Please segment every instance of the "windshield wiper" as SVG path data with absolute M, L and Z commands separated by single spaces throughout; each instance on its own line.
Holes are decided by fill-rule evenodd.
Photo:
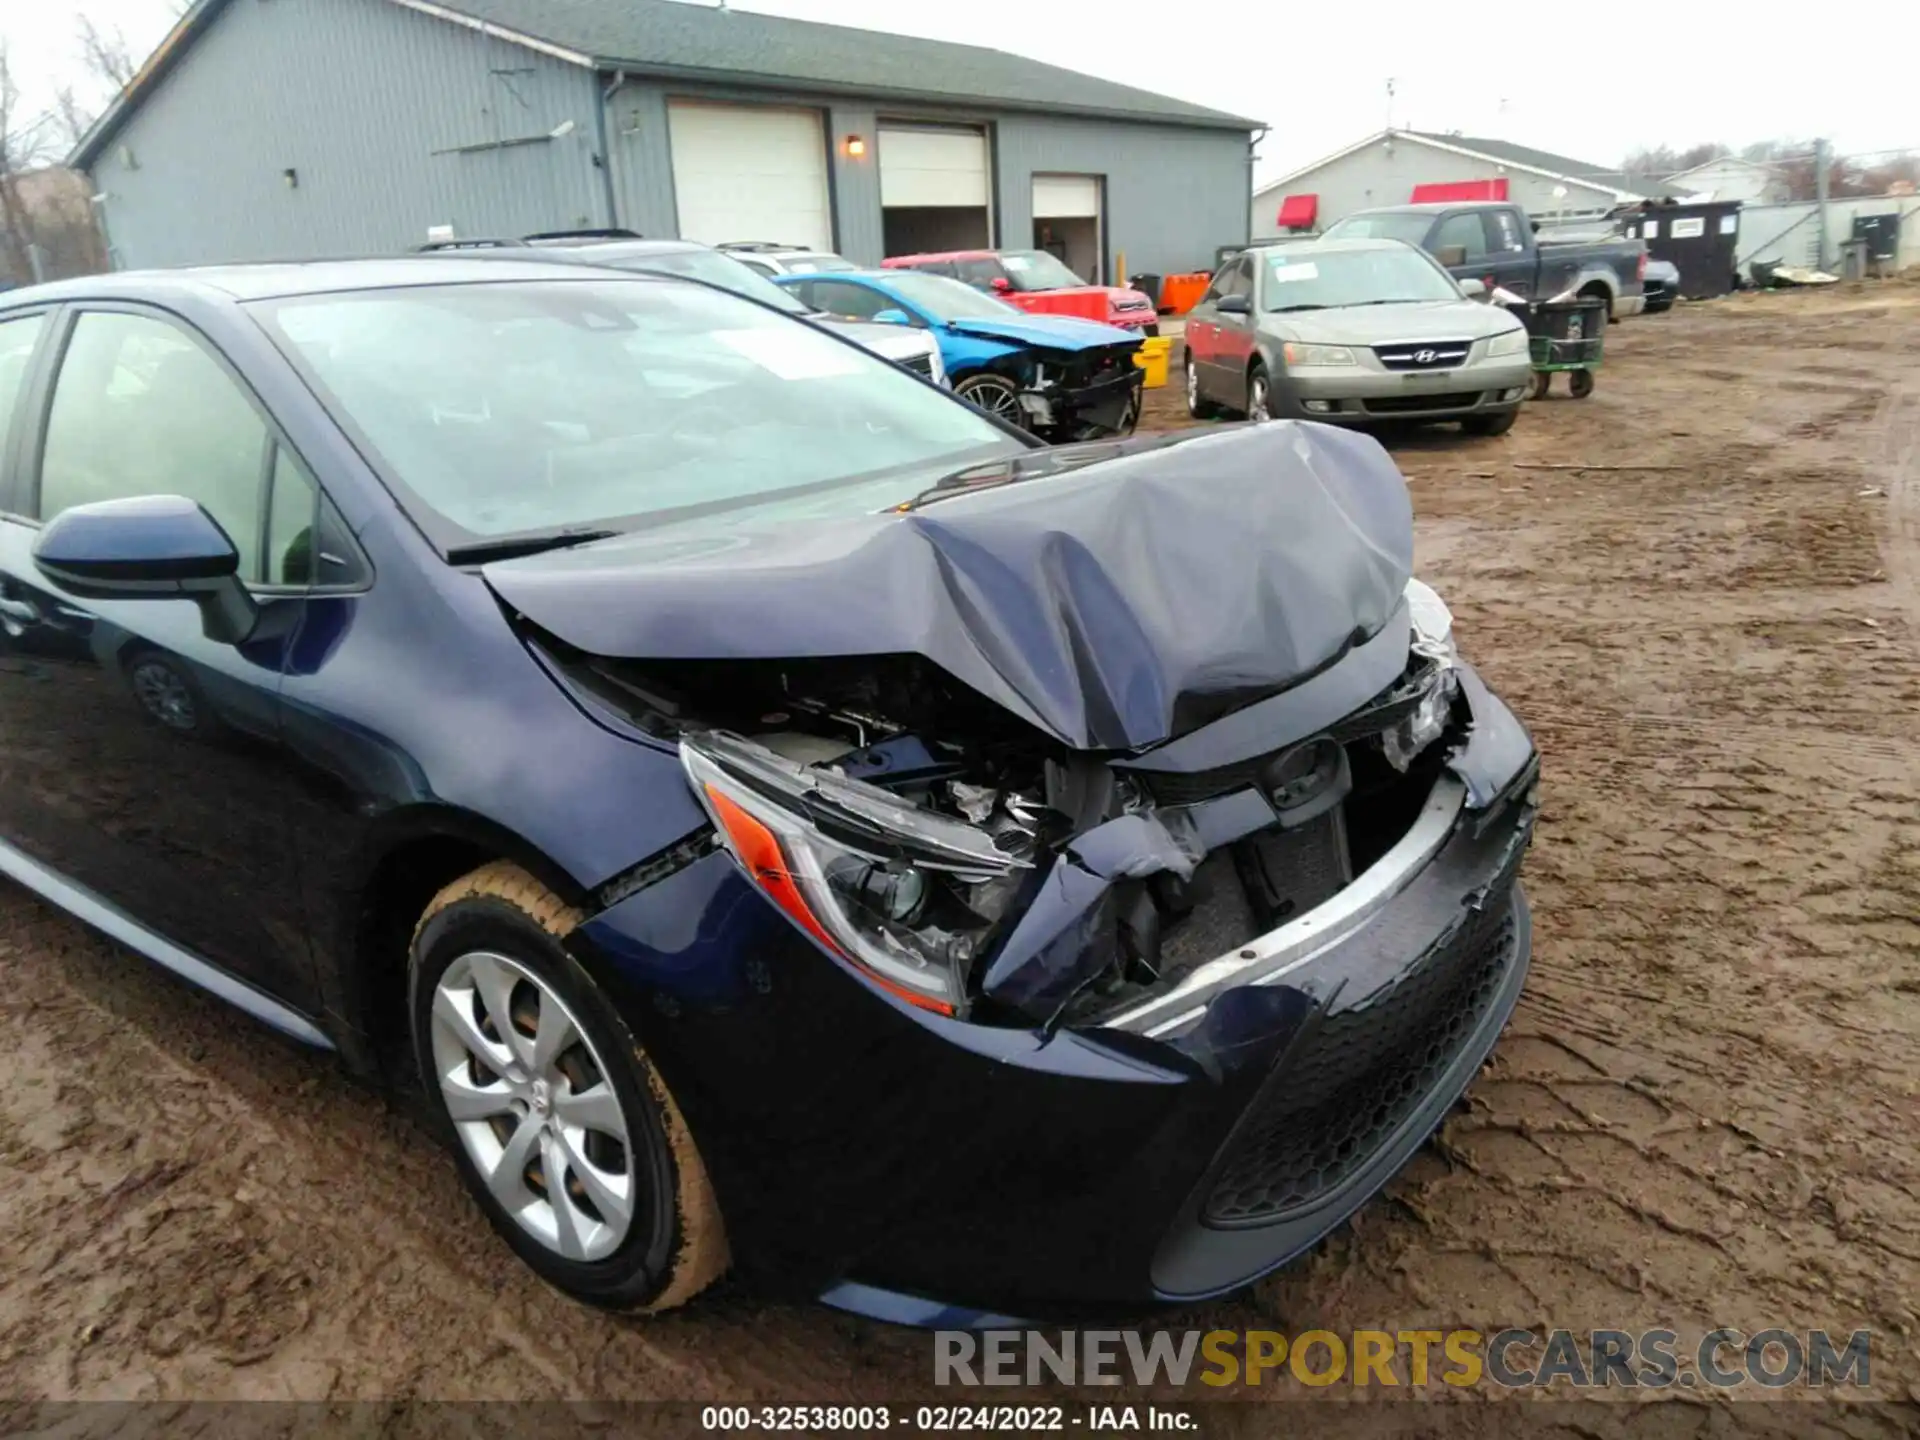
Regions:
M 526 534 L 472 542 L 450 547 L 447 552 L 447 561 L 454 565 L 483 564 L 547 552 L 612 538 L 623 532 L 612 529 L 578 527 L 535 534 Z
M 1359 302 L 1355 302 L 1355 306 L 1367 306 L 1418 303 L 1431 303 L 1439 297 L 1428 298 L 1422 297 L 1402 297 L 1398 298 L 1375 299 Z
M 1276 307 L 1270 307 L 1269 313 L 1287 313 L 1325 309 L 1330 307 L 1319 303 L 1301 303 Z
M 908 500 L 888 508 L 903 513 L 920 509 L 939 501 L 998 487 L 1019 479 L 1017 460 L 1024 457 L 1009 457 L 968 466 L 943 476 L 931 486 Z

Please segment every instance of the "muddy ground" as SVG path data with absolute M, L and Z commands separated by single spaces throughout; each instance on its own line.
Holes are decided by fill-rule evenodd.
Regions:
M 1545 816 L 1528 871 L 1538 955 L 1519 1013 L 1464 1108 L 1387 1194 L 1306 1260 L 1240 1298 L 1173 1321 L 1218 1328 L 1613 1327 L 1874 1330 L 1873 1390 L 1920 1400 L 1920 475 L 1920 285 L 1727 299 L 1613 327 L 1596 395 L 1531 404 L 1510 437 L 1475 441 L 1441 430 L 1394 441 L 1417 502 L 1421 570 L 1453 603 L 1464 648 L 1533 728 L 1545 757 Z M 581 1310 L 539 1286 L 495 1239 L 413 1122 L 335 1072 L 0 882 L 0 1397 L 594 1398 L 813 1401 L 922 1395 L 932 1368 L 926 1338 L 722 1288 L 678 1315 L 633 1324 Z M 1800 1432 L 1816 1421 L 1800 1407 L 1723 1406 L 1693 1391 L 1697 1413 Z M 1863 1435 L 1901 1423 L 1887 1412 L 1821 1407 L 1817 1419 Z M 1176 420 L 1178 370 L 1148 423 Z

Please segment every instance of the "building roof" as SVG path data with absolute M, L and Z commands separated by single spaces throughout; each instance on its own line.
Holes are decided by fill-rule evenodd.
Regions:
M 1243 131 L 1263 128 L 1260 122 L 990 48 L 752 13 L 692 0 L 389 0 L 444 21 L 469 26 L 579 65 L 603 71 L 808 89 L 876 98 L 1064 113 Z M 78 169 L 90 165 L 121 125 L 229 0 L 197 0 L 119 98 L 81 141 L 68 163 Z
M 1557 180 L 1579 184 L 1626 198 L 1663 198 L 1687 194 L 1684 187 L 1671 186 L 1654 177 L 1629 175 L 1620 169 L 1601 166 L 1506 141 L 1433 132 L 1381 130 L 1257 189 L 1256 200 L 1366 146 L 1392 138 L 1407 140 Z
M 1495 160 L 1544 172 L 1561 179 L 1581 181 L 1602 188 L 1653 198 L 1661 198 L 1674 192 L 1657 177 L 1632 175 L 1618 168 L 1599 165 L 1498 139 L 1409 131 L 1404 133 L 1420 139 L 1441 143 Z
M 1757 172 L 1773 178 L 1782 178 L 1783 173 L 1780 167 L 1774 164 L 1755 161 L 1732 155 L 1726 155 L 1709 160 L 1683 170 L 1671 173 L 1664 178 L 1669 182 L 1678 181 L 1704 170 L 1722 168 L 1730 166 Z

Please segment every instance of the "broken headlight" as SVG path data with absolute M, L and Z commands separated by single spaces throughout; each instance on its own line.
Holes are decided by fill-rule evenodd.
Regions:
M 1003 909 L 1016 887 L 1002 883 L 1031 862 L 1004 851 L 984 829 L 912 804 L 885 790 L 824 770 L 804 767 L 729 733 L 709 732 L 681 740 L 682 765 L 729 851 L 768 898 L 820 944 L 857 966 L 885 990 L 917 1006 L 952 1016 L 963 1010 L 966 971 L 979 939 L 997 915 L 981 911 Z
M 1411 577 L 1404 588 L 1412 627 L 1412 653 L 1434 664 L 1434 676 L 1416 708 L 1396 725 L 1381 734 L 1381 745 L 1388 762 L 1404 773 L 1416 757 L 1444 732 L 1459 685 L 1456 667 L 1458 658 L 1452 633 L 1453 621 L 1449 608 L 1432 588 Z

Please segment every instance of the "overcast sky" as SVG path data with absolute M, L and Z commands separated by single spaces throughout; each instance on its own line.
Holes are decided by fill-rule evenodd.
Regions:
M 1895 0 L 1796 12 L 1823 21 L 1767 22 L 1765 6 L 1686 4 L 1530 8 L 1422 3 L 1288 3 L 1284 0 L 1212 0 L 1202 5 L 1128 6 L 1084 0 L 732 0 L 736 8 L 987 45 L 1263 120 L 1273 128 L 1260 147 L 1259 179 L 1274 178 L 1382 128 L 1388 121 L 1387 81 L 1394 79 L 1393 122 L 1402 127 L 1491 135 L 1609 165 L 1640 144 L 1828 136 L 1844 152 L 1920 147 L 1920 123 L 1907 74 L 1920 50 L 1920 4 Z M 84 83 L 72 30 L 77 12 L 122 31 L 138 55 L 157 44 L 176 11 L 172 0 L 0 0 L 0 34 L 10 42 L 16 78 L 43 105 L 63 83 Z

